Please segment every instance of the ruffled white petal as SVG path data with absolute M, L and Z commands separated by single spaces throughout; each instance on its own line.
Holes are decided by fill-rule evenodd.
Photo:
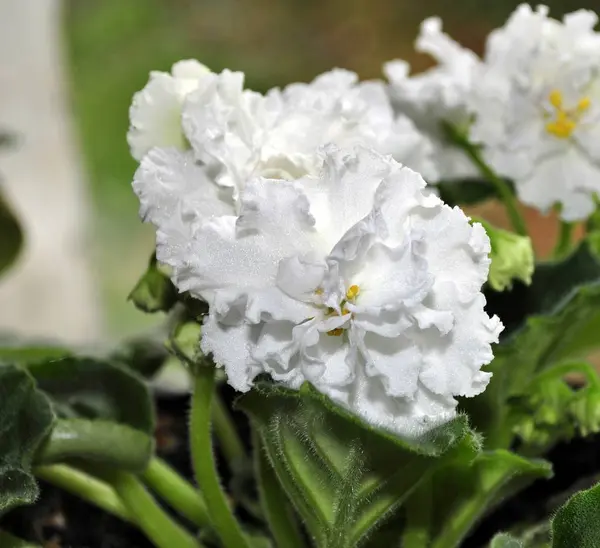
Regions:
M 594 209 L 593 196 L 600 191 L 600 156 L 597 140 L 600 115 L 600 33 L 593 30 L 598 17 L 591 12 L 582 10 L 566 15 L 562 22 L 550 18 L 546 7 L 540 6 L 534 9 L 527 5 L 520 5 L 504 26 L 491 33 L 487 43 L 484 63 L 478 68 L 477 83 L 470 96 L 470 106 L 476 118 L 471 130 L 471 140 L 484 146 L 485 157 L 497 172 L 513 179 L 520 200 L 544 212 L 559 204 L 563 221 L 584 220 Z
M 198 165 L 190 151 L 183 151 L 173 148 L 153 148 L 142 160 L 134 176 L 133 189 L 140 201 L 140 218 L 163 228 L 174 220 L 174 216 L 185 217 L 188 223 L 209 218 L 213 216 L 230 215 L 234 213 L 234 204 L 231 192 L 216 185 L 203 166 Z
M 201 284 L 213 277 L 201 295 L 212 298 L 211 316 L 216 322 L 204 349 L 216 348 L 227 373 L 231 366 L 237 387 L 250 385 L 257 368 L 294 389 L 305 381 L 371 423 L 404 436 L 414 436 L 454 416 L 457 396 L 472 396 L 483 391 L 491 375 L 479 370 L 492 359 L 491 343 L 496 342 L 502 327 L 498 319 L 487 317 L 480 288 L 487 275 L 489 240 L 479 225 L 471 226 L 462 212 L 444 205 L 437 197 L 422 193 L 425 183 L 419 175 L 374 152 L 359 148 L 352 152 L 326 148 L 319 184 L 306 180 L 296 183 L 268 180 L 256 181 L 241 194 L 244 205 L 239 228 L 231 220 L 226 231 L 207 224 L 199 231 L 205 256 Z M 221 314 L 226 318 L 240 313 L 251 330 L 235 332 L 246 341 L 239 348 L 248 349 L 249 355 L 238 350 L 227 356 L 215 340 Z M 339 192 L 338 212 L 333 213 L 333 202 L 315 189 L 331 187 L 332 196 Z M 350 200 L 349 195 L 360 187 L 364 203 Z M 344 230 L 327 220 L 333 214 Z M 246 383 L 239 377 L 242 371 L 248 371 Z M 220 303 L 229 301 L 230 307 L 218 308 Z M 246 302 L 238 306 L 241 295 Z
M 243 74 L 226 71 L 203 80 L 201 86 L 187 98 L 183 114 L 183 123 L 186 135 L 199 159 L 216 168 L 218 184 L 230 186 L 238 193 L 242 191 L 247 181 L 256 176 L 291 180 L 316 175 L 321 167 L 315 152 L 322 144 L 333 143 L 344 148 L 360 144 L 369 146 L 382 153 L 391 154 L 395 159 L 420 171 L 429 179 L 437 176 L 432 158 L 432 149 L 428 139 L 421 134 L 407 117 L 395 115 L 384 87 L 380 82 L 359 83 L 356 74 L 341 69 L 337 69 L 320 76 L 309 84 L 293 84 L 282 90 L 274 89 L 264 96 L 243 88 Z
M 202 79 L 211 72 L 208 68 L 194 60 L 184 60 L 173 65 L 171 74 L 162 72 L 154 71 L 150 74 L 150 79 L 144 88 L 135 94 L 129 111 L 130 121 L 130 127 L 127 138 L 133 158 L 140 160 L 152 147 L 176 147 L 182 150 L 188 146 L 182 130 L 181 116 L 182 104 L 187 94 L 194 90 Z
M 479 62 L 475 54 L 469 50 L 463 48 L 442 31 L 441 19 L 433 17 L 423 21 L 416 43 L 416 50 L 431 55 L 438 63 L 435 67 L 417 75 L 410 76 L 410 66 L 405 61 L 396 60 L 384 64 L 384 72 L 390 83 L 389 90 L 393 102 L 400 111 L 408 114 L 418 129 L 429 138 L 433 152 L 432 156 L 438 176 L 434 179 L 428 178 L 429 182 L 467 178 L 477 176 L 477 170 L 464 153 L 446 141 L 441 125 L 444 121 L 461 127 L 468 125 L 469 115 L 467 100 L 473 81 L 473 73 Z

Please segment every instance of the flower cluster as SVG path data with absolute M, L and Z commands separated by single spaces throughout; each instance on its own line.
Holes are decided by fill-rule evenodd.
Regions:
M 407 437 L 414 437 L 455 416 L 458 396 L 473 397 L 485 389 L 491 374 L 480 369 L 493 359 L 492 347 L 503 327 L 498 319 L 487 315 L 481 287 L 488 279 L 491 245 L 483 225 L 471 222 L 461 209 L 445 205 L 425 184 L 473 174 L 473 169 L 459 151 L 450 148 L 438 126 L 441 119 L 466 127 L 470 114 L 464 102 L 472 68 L 479 63 L 474 55 L 452 44 L 442 33 L 438 20 L 425 22 L 419 47 L 437 55 L 442 65 L 421 77 L 408 77 L 408 66 L 395 62 L 386 67 L 393 84 L 359 82 L 355 74 L 339 69 L 323 74 L 308 84 L 294 84 L 262 94 L 244 88 L 244 74 L 225 70 L 217 75 L 193 60 L 177 63 L 170 74 L 153 73 L 147 86 L 135 96 L 131 111 L 130 147 L 140 163 L 133 182 L 143 219 L 156 225 L 157 260 L 169 266 L 176 287 L 210 304 L 202 332 L 201 350 L 225 368 L 229 383 L 239 391 L 249 391 L 257 374 L 266 373 L 275 381 L 296 389 L 305 381 L 370 423 Z
M 600 107 L 600 34 L 594 30 L 598 18 L 593 12 L 582 10 L 566 15 L 562 22 L 549 18 L 547 7 L 539 6 L 534 10 L 525 4 L 518 7 L 503 27 L 492 32 L 487 40 L 484 57 L 480 59 L 442 34 L 439 19 L 429 19 L 423 25 L 416 47 L 433 55 L 439 62 L 438 66 L 423 74 L 409 77 L 407 64 L 398 61 L 388 64 L 386 70 L 393 96 L 404 108 L 414 112 L 417 125 L 433 132 L 439 131 L 439 121 L 450 123 L 465 131 L 472 142 L 481 146 L 485 159 L 500 175 L 513 180 L 520 200 L 544 212 L 557 205 L 563 220 L 574 221 L 586 219 L 596 208 L 596 195 L 600 190 L 600 150 L 598 146 Z M 444 158 L 443 178 L 450 179 L 468 175 L 459 152 L 450 148 L 442 136 L 437 157 Z

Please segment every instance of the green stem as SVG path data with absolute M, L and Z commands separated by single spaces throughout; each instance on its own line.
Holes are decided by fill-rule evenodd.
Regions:
M 165 500 L 173 508 L 193 523 L 201 528 L 211 527 L 211 524 L 206 504 L 200 492 L 184 479 L 177 472 L 161 459 L 155 457 L 151 460 L 149 465 L 142 475 L 142 479 L 148 486 Z
M 553 252 L 553 256 L 555 259 L 559 259 L 567 255 L 571 248 L 573 233 L 575 227 L 574 223 L 569 223 L 562 221 L 560 223 L 559 235 Z
M 246 453 L 243 445 L 235 427 L 229 412 L 220 397 L 216 396 L 213 403 L 212 414 L 214 429 L 225 457 L 229 465 L 230 470 L 235 470 L 237 464 L 246 458 Z
M 507 183 L 494 172 L 486 163 L 481 156 L 478 148 L 474 145 L 463 135 L 455 128 L 449 124 L 445 124 L 445 128 L 448 133 L 451 140 L 458 146 L 463 149 L 480 171 L 490 182 L 494 187 L 505 207 L 514 230 L 518 234 L 524 236 L 528 235 L 526 224 L 519 210 L 517 201 L 513 193 Z
M 433 507 L 431 478 L 427 478 L 420 484 L 407 501 L 405 506 L 406 510 L 406 523 L 403 532 L 401 547 L 405 548 L 420 548 L 429 546 L 430 538 L 430 531 Z
M 254 453 L 257 479 L 261 505 L 263 509 L 271 532 L 278 548 L 304 548 L 304 543 L 294 518 L 290 504 L 282 488 L 263 448 L 258 434 L 254 431 Z
M 66 465 L 56 464 L 57 465 L 39 466 L 34 469 L 34 473 L 37 477 L 78 497 L 125 521 L 131 522 L 135 521 L 132 516 L 115 491 L 110 485 L 86 473 Z
M 218 477 L 212 449 L 211 430 L 211 409 L 214 387 L 214 367 L 200 366 L 196 368 L 190 422 L 190 439 L 192 460 L 197 481 L 205 498 L 212 523 L 225 548 L 249 548 L 239 525 L 230 508 Z
M 160 507 L 138 479 L 132 474 L 120 471 L 112 471 L 107 474 L 113 487 L 130 513 L 134 516 L 137 524 L 151 541 L 159 548 L 202 548 L 201 544 L 183 528 L 172 520 Z

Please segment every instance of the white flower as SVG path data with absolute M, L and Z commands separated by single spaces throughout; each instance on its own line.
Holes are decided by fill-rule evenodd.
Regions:
M 191 149 L 184 151 L 172 148 L 153 148 L 143 158 L 134 176 L 133 189 L 140 201 L 140 216 L 144 221 L 153 223 L 157 230 L 157 252 L 159 261 L 169 264 L 174 262 L 180 265 L 173 277 L 175 284 L 189 256 L 193 232 L 209 218 L 227 215 L 235 215 L 237 205 L 230 189 L 217 185 L 207 173 L 205 167 L 198 164 Z
M 491 375 L 479 369 L 492 360 L 491 342 L 496 342 L 502 327 L 497 317 L 488 318 L 481 288 L 488 276 L 490 243 L 481 224 L 470 225 L 462 210 L 446 206 L 437 196 L 423 194 L 425 183 L 418 174 L 371 150 L 359 147 L 348 153 L 328 145 L 321 154 L 321 170 L 295 181 L 254 177 L 240 193 L 240 215 L 221 215 L 200 225 L 188 225 L 189 235 L 184 252 L 175 255 L 168 249 L 173 246 L 183 249 L 176 227 L 173 244 L 169 238 L 170 226 L 164 223 L 157 250 L 158 258 L 172 266 L 178 287 L 210 302 L 210 314 L 203 328 L 202 349 L 225 368 L 230 384 L 242 392 L 251 388 L 254 377 L 262 371 L 289 387 L 297 388 L 305 381 L 370 423 L 411 438 L 455 416 L 456 396 L 474 396 L 484 390 Z
M 562 218 L 567 221 L 584 220 L 594 209 L 594 196 L 600 189 L 600 40 L 600 34 L 593 30 L 598 18 L 594 13 L 582 10 L 566 15 L 562 22 L 548 18 L 548 8 L 541 6 L 534 11 L 527 5 L 520 5 L 503 27 L 496 30 L 489 36 L 484 62 L 477 73 L 471 104 L 476 117 L 471 133 L 472 140 L 485 146 L 485 157 L 500 174 L 514 179 L 519 199 L 545 212 L 555 204 L 560 204 Z
M 208 68 L 194 60 L 185 60 L 174 64 L 170 74 L 156 71 L 151 72 L 149 80 L 145 87 L 134 95 L 130 111 L 130 127 L 127 138 L 133 158 L 140 160 L 152 148 L 158 146 L 173 146 L 183 149 L 188 147 L 181 126 L 181 110 L 183 101 L 187 94 L 196 89 L 201 79 L 211 73 Z
M 438 63 L 436 67 L 409 77 L 410 67 L 405 61 L 397 60 L 384 64 L 384 71 L 390 82 L 389 91 L 394 105 L 401 111 L 409 115 L 419 129 L 432 139 L 435 149 L 434 158 L 440 179 L 447 180 L 474 177 L 478 175 L 477 169 L 463 152 L 448 142 L 441 127 L 443 121 L 465 129 L 471 121 L 467 106 L 467 99 L 473 83 L 473 72 L 479 61 L 476 55 L 471 51 L 462 47 L 442 32 L 442 24 L 440 18 L 432 17 L 423 22 L 416 43 L 417 51 L 430 54 Z
M 273 89 L 264 96 L 243 88 L 243 74 L 225 71 L 206 80 L 196 92 L 188 96 L 183 112 L 183 124 L 186 135 L 200 161 L 204 162 L 214 170 L 218 184 L 233 187 L 236 196 L 249 179 L 257 175 L 290 180 L 315 173 L 318 168 L 315 151 L 321 145 L 332 143 L 342 146 L 361 144 L 372 147 L 383 153 L 390 153 L 398 160 L 419 171 L 427 178 L 437 178 L 431 157 L 432 147 L 428 140 L 417 130 L 409 119 L 403 116 L 395 116 L 382 82 L 358 82 L 355 73 L 337 69 L 322 75 L 309 84 L 292 84 L 283 90 Z

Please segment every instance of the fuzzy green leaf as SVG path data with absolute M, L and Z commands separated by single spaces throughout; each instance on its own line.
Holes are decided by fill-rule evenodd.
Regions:
M 63 347 L 38 344 L 25 344 L 21 345 L 11 344 L 5 344 L 0 341 L 0 360 L 20 364 L 27 364 L 40 362 L 67 357 L 71 355 L 71 351 Z
M 144 381 L 133 372 L 119 365 L 110 362 L 91 359 L 65 358 L 58 360 L 29 364 L 28 369 L 36 380 L 40 389 L 49 397 L 56 413 L 60 419 L 37 458 L 37 464 L 55 463 L 68 458 L 81 458 L 109 464 L 132 470 L 143 470 L 151 456 L 154 427 L 154 415 L 152 399 Z
M 23 244 L 23 234 L 16 218 L 0 193 L 0 274 L 13 264 L 19 254 Z
M 0 364 L 0 515 L 18 505 L 32 504 L 37 498 L 39 491 L 36 481 L 31 472 L 32 461 L 35 453 L 51 429 L 54 419 L 50 403 L 44 395 L 36 389 L 34 381 L 26 371 L 14 365 Z
M 538 478 L 548 478 L 553 475 L 550 463 L 537 459 L 527 459 L 505 450 L 483 451 L 476 457 L 470 466 L 452 465 L 437 472 L 431 482 L 433 489 L 433 516 L 431 522 L 431 538 L 437 539 L 431 546 L 438 548 L 449 546 L 458 546 L 464 537 L 483 516 L 502 501 L 518 492 Z
M 145 378 L 151 378 L 166 364 L 170 357 L 169 353 L 165 346 L 165 341 L 157 337 L 140 337 L 128 340 L 110 356 L 111 361 L 115 361 L 124 364 L 130 369 L 137 372 Z
M 465 418 L 461 417 L 433 431 L 429 436 L 411 443 L 362 423 L 353 415 L 337 406 L 306 383 L 297 391 L 259 382 L 256 387 L 238 400 L 238 406 L 249 415 L 261 438 L 267 455 L 281 483 L 319 547 L 342 548 L 363 545 L 385 520 L 391 516 L 418 484 L 446 459 L 460 459 L 467 463 L 478 450 L 478 440 L 472 436 Z M 449 450 L 444 459 L 438 458 Z
M 552 523 L 552 548 L 597 548 L 600 544 L 600 484 L 589 489 L 580 492 L 571 497 L 568 502 L 557 511 Z
M 163 312 L 167 312 L 174 306 L 177 301 L 177 290 L 167 275 L 160 267 L 157 262 L 155 254 L 150 259 L 148 267 L 146 271 L 139 280 L 129 296 L 129 300 L 133 302 L 137 308 L 147 313 Z
M 528 453 L 542 454 L 559 440 L 568 440 L 577 434 L 584 435 L 600 432 L 600 380 L 596 371 L 591 365 L 584 362 L 570 362 L 554 366 L 537 375 L 523 391 L 523 395 L 512 398 L 511 405 L 515 432 L 520 438 Z M 582 375 L 586 382 L 585 386 L 575 389 L 566 382 L 565 377 L 573 374 Z
M 460 405 L 470 416 L 476 429 L 485 434 L 489 448 L 507 448 L 511 441 L 511 427 L 506 416 L 508 398 L 518 398 L 526 394 L 528 385 L 536 376 L 552 366 L 569 359 L 575 359 L 600 346 L 600 337 L 586 336 L 594 329 L 600 329 L 600 265 L 595 244 L 586 240 L 565 261 L 537 265 L 530 287 L 525 288 L 521 285 L 501 294 L 502 310 L 497 309 L 493 296 L 488 295 L 488 311 L 499 313 L 501 319 L 508 324 L 510 334 L 494 347 L 495 359 L 485 369 L 493 373 L 492 380 L 484 393 L 476 398 L 463 400 Z M 524 313 L 528 317 L 524 323 L 520 319 Z M 517 309 L 515 316 L 510 315 Z

